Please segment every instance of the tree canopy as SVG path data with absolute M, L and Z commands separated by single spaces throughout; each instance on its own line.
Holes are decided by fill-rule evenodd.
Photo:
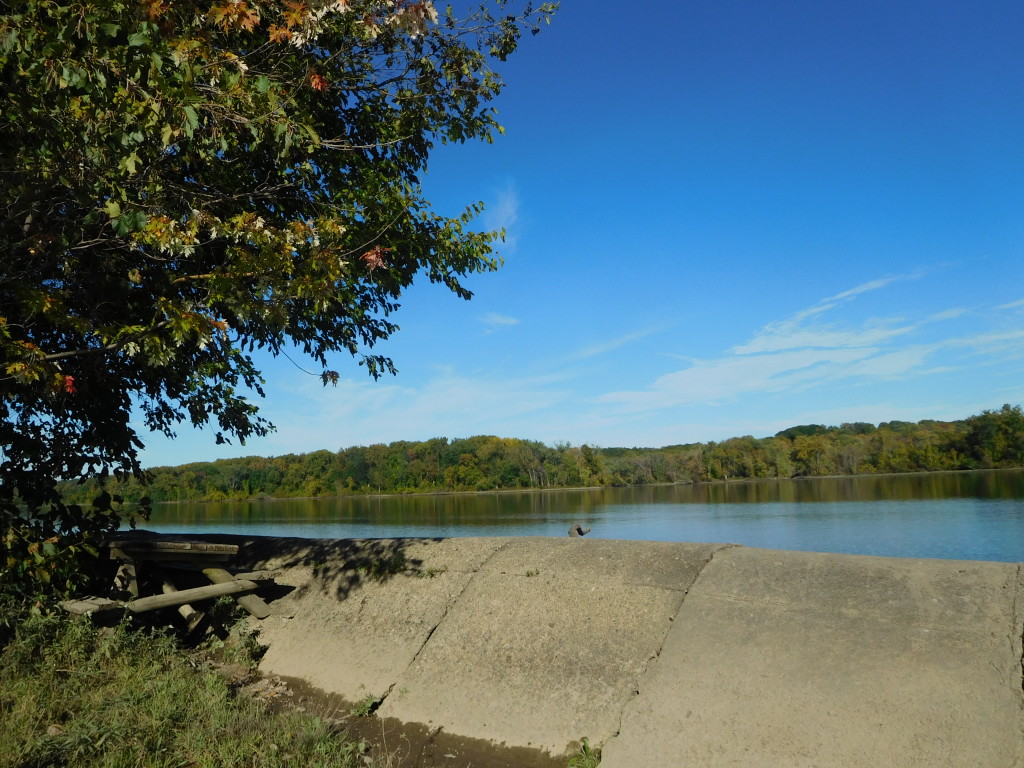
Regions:
M 107 483 L 110 490 L 134 499 L 148 493 L 155 502 L 285 497 L 340 496 L 358 494 L 616 486 L 905 473 L 1024 467 L 1024 414 L 1020 406 L 1006 405 L 997 411 L 986 411 L 961 421 L 888 422 L 878 425 L 856 422 L 807 431 L 804 424 L 763 439 L 745 435 L 715 442 L 648 448 L 602 448 L 564 444 L 550 446 L 534 441 L 493 436 L 396 442 L 273 457 L 249 457 L 153 468 L 150 483 L 144 487 L 131 479 Z M 98 493 L 98 485 L 91 482 L 67 488 L 68 497 L 86 502 Z
M 375 376 L 394 367 L 372 347 L 397 329 L 391 317 L 401 294 L 419 274 L 468 299 L 462 277 L 497 267 L 493 248 L 499 233 L 473 231 L 477 202 L 454 218 L 435 211 L 418 186 L 432 147 L 439 142 L 490 141 L 499 128 L 490 102 L 503 85 L 493 66 L 514 51 L 522 34 L 549 20 L 555 6 L 493 0 L 462 15 L 423 0 L 12 0 L 0 14 L 0 136 L 0 516 L 8 549 L 20 538 L 117 525 L 109 496 L 88 512 L 62 505 L 54 480 L 141 472 L 133 413 L 149 428 L 173 437 L 178 425 L 213 425 L 218 441 L 262 435 L 270 428 L 247 395 L 262 392 L 254 351 L 286 352 L 296 347 L 320 366 L 325 384 L 336 380 L 331 353 L 351 353 Z

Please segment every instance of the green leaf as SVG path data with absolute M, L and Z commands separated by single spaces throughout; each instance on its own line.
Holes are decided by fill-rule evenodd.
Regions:
M 128 36 L 128 47 L 140 47 L 147 44 L 151 38 L 144 32 L 136 32 Z
M 142 210 L 133 210 L 125 213 L 119 218 L 117 223 L 123 226 L 124 231 L 119 234 L 127 234 L 134 231 L 138 231 L 143 229 L 147 222 L 147 216 Z
M 184 131 L 189 138 L 192 138 L 199 123 L 199 118 L 195 108 L 190 105 L 185 105 L 184 110 L 186 119 L 184 127 Z

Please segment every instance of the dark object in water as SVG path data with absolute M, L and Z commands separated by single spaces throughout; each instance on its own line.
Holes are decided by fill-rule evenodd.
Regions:
M 592 530 L 589 528 L 583 528 L 580 524 L 576 523 L 569 529 L 568 535 L 571 537 L 580 537 L 585 535 Z

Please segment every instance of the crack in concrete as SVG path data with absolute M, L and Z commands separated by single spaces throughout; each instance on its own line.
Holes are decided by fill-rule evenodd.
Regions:
M 725 544 L 712 551 L 705 561 L 701 563 L 688 587 L 684 591 L 684 595 L 688 595 L 703 573 L 719 553 L 729 549 L 738 548 L 743 548 L 743 545 L 737 544 Z M 673 620 L 678 616 L 685 602 L 685 596 Z
M 379 708 L 391 693 L 396 685 L 415 664 L 437 629 L 445 620 L 448 614 L 472 583 L 475 576 L 482 571 L 487 563 L 512 543 L 507 541 L 492 552 L 474 569 L 467 571 L 453 571 L 453 573 L 468 573 L 469 577 L 458 594 L 446 602 L 444 610 L 436 623 L 431 627 L 423 641 L 405 668 L 390 685 L 387 690 L 378 700 L 375 708 Z
M 616 729 L 614 733 L 609 736 L 608 740 L 616 738 L 621 732 L 623 719 L 626 711 L 631 704 L 641 694 L 640 682 L 647 674 L 652 662 L 660 657 L 666 641 L 674 625 L 684 606 L 687 597 L 702 574 L 718 553 L 733 548 L 739 548 L 743 546 L 738 544 L 724 544 L 712 550 L 705 560 L 698 567 L 690 583 L 683 588 L 675 589 L 664 587 L 659 588 L 678 593 L 682 595 L 675 613 L 670 617 L 668 626 L 653 654 L 648 657 L 631 687 L 634 693 L 633 697 L 625 702 L 619 709 Z

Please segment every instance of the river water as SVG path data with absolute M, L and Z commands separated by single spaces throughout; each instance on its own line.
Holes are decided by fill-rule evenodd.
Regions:
M 1024 470 L 988 471 L 745 482 L 703 485 L 382 497 L 361 497 L 171 504 L 158 505 L 146 529 L 171 533 L 230 533 L 317 538 L 365 538 L 489 536 L 565 536 L 574 522 L 592 529 L 590 537 L 681 542 L 721 542 L 768 548 L 890 556 L 1024 562 Z

